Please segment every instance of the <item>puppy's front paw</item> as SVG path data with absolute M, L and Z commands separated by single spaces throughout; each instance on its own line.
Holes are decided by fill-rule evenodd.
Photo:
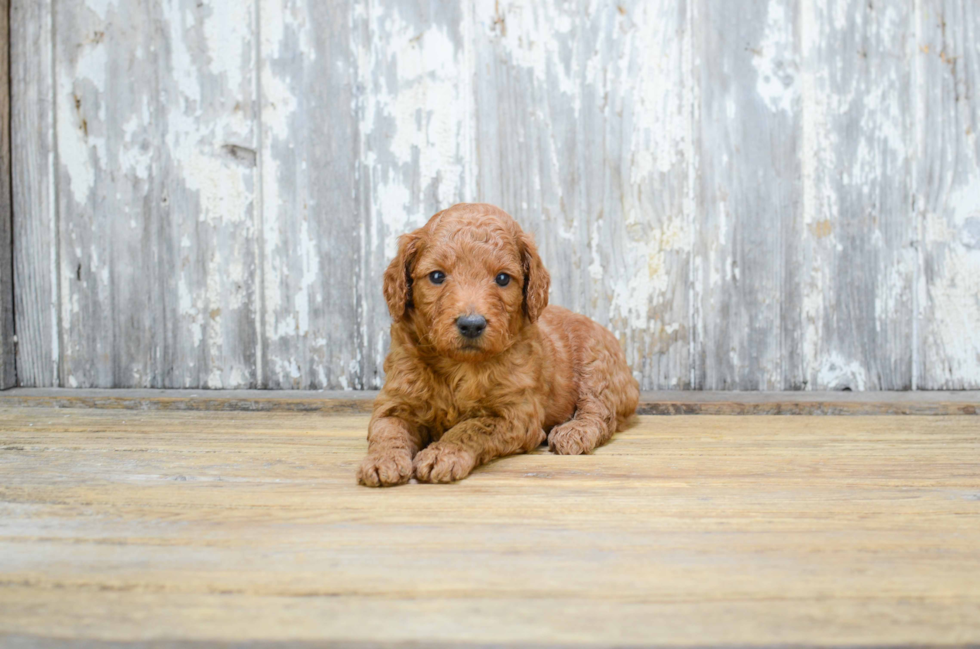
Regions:
M 462 448 L 436 443 L 422 451 L 416 456 L 414 463 L 415 478 L 422 482 L 439 483 L 447 483 L 462 479 L 468 475 L 476 465 L 476 459 L 472 453 Z
M 357 477 L 359 483 L 366 486 L 375 487 L 393 486 L 408 482 L 412 475 L 412 459 L 410 453 L 403 451 L 395 451 L 382 454 L 369 454 L 362 462 L 358 470 Z
M 601 435 L 596 424 L 580 422 L 575 420 L 571 420 L 553 429 L 548 437 L 549 449 L 556 454 L 567 455 L 577 455 L 591 453 L 597 445 Z

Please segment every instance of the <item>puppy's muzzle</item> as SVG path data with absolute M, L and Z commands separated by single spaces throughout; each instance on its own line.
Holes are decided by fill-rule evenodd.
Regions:
M 460 316 L 456 321 L 457 328 L 462 336 L 468 339 L 475 339 L 480 337 L 486 329 L 487 323 L 486 318 L 481 315 L 475 314 Z

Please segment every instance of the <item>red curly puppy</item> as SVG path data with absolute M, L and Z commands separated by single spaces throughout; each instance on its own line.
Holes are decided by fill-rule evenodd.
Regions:
M 588 318 L 547 303 L 550 279 L 532 240 L 507 213 L 489 204 L 458 204 L 433 216 L 425 226 L 400 238 L 398 254 L 384 274 L 384 294 L 392 317 L 391 348 L 385 362 L 386 382 L 377 399 L 368 429 L 369 451 L 358 471 L 358 482 L 368 486 L 387 486 L 405 483 L 414 475 L 421 482 L 451 482 L 467 476 L 475 467 L 498 457 L 534 450 L 548 437 L 550 449 L 559 454 L 586 454 L 609 439 L 635 411 L 640 393 L 615 336 Z

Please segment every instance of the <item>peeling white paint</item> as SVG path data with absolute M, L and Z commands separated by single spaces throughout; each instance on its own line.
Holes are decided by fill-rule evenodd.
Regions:
M 729 242 L 745 221 L 721 195 L 712 232 L 696 232 L 701 162 L 716 155 L 716 166 L 754 164 L 727 142 L 699 141 L 701 90 L 709 62 L 696 51 L 704 3 L 691 3 L 684 22 L 671 2 L 551 6 L 525 0 L 468 2 L 456 12 L 354 1 L 350 15 L 352 62 L 339 55 L 325 66 L 310 2 L 161 1 L 152 35 L 128 46 L 107 30 L 124 19 L 125 5 L 114 0 L 83 0 L 88 9 L 59 24 L 54 96 L 58 176 L 49 192 L 62 198 L 52 212 L 95 213 L 97 226 L 135 239 L 146 225 L 139 215 L 162 184 L 174 220 L 176 325 L 181 343 L 181 379 L 218 387 L 240 387 L 253 380 L 249 368 L 236 364 L 243 310 L 252 305 L 269 341 L 304 351 L 271 355 L 268 374 L 287 385 L 377 386 L 385 339 L 378 274 L 395 252 L 397 236 L 422 224 L 433 211 L 460 200 L 477 198 L 519 207 L 548 246 L 560 248 L 553 274 L 570 276 L 586 311 L 612 322 L 641 380 L 667 387 L 694 381 L 698 345 L 710 346 L 700 309 L 740 277 Z M 935 36 L 913 39 L 902 3 L 876 3 L 872 11 L 849 0 L 800 0 L 798 18 L 790 4 L 769 0 L 749 29 L 758 42 L 742 55 L 755 69 L 742 80 L 777 120 L 800 119 L 802 177 L 802 237 L 800 312 L 803 373 L 811 388 L 874 388 L 880 380 L 882 351 L 855 352 L 839 341 L 837 284 L 855 237 L 851 209 L 882 209 L 882 171 L 899 176 L 928 152 L 933 157 L 917 191 L 919 267 L 929 274 L 914 281 L 926 384 L 980 385 L 980 196 L 973 112 L 930 94 L 910 113 L 902 74 L 912 74 L 920 85 L 937 68 L 951 77 L 938 90 L 972 84 L 971 53 L 950 21 L 948 51 L 941 52 Z M 307 69 L 320 58 L 319 68 L 350 83 L 360 140 L 349 143 L 360 155 L 350 193 L 370 214 L 360 231 L 358 304 L 360 349 L 340 350 L 319 321 L 325 308 L 322 229 L 313 227 L 319 206 L 301 200 L 321 171 L 297 153 L 321 96 L 308 91 Z M 46 262 L 59 295 L 51 303 L 62 328 L 46 339 L 68 361 L 80 351 L 76 331 L 96 303 L 111 302 L 114 253 L 77 220 L 50 235 L 62 245 Z M 890 207 L 860 241 L 885 262 L 875 269 L 873 326 L 882 337 L 909 306 L 910 242 L 895 243 L 896 212 Z M 503 145 L 529 154 L 517 164 L 509 151 L 499 155 L 514 168 L 494 169 L 487 133 L 473 102 L 487 63 L 505 93 L 493 110 L 503 117 Z M 108 74 L 129 56 L 144 71 L 153 52 L 161 56 L 156 97 L 142 85 L 131 99 Z M 920 56 L 911 72 L 896 72 L 879 56 L 863 64 L 858 51 L 828 50 L 827 43 L 848 42 L 852 32 L 868 35 L 892 56 Z M 690 381 L 685 367 L 662 370 L 664 344 L 690 345 Z M 736 126 L 745 115 L 741 92 L 729 92 L 715 108 Z M 226 143 L 258 151 L 259 171 L 221 149 Z M 73 386 L 91 381 L 92 371 L 65 362 L 63 380 Z M 738 362 L 748 351 L 718 343 L 719 357 L 704 362 Z M 919 147 L 909 146 L 910 119 L 929 117 L 919 128 Z M 137 382 L 151 378 L 141 367 L 123 370 Z M 669 301 L 686 297 L 691 303 L 675 314 Z M 942 131 L 935 111 L 958 123 Z M 265 293 L 264 303 L 248 305 L 249 292 Z M 75 259 L 86 259 L 81 280 L 76 280 Z M 492 168 L 476 175 L 480 155 Z M 256 147 L 257 117 L 265 134 Z M 682 341 L 689 326 L 702 334 Z M 942 53 L 958 62 L 935 64 Z
M 105 107 L 102 101 L 106 80 L 107 52 L 103 43 L 85 43 L 80 48 L 75 68 L 59 69 L 58 82 L 57 121 L 59 161 L 67 175 L 73 198 L 78 205 L 85 205 L 95 184 L 96 170 L 106 168 L 106 145 L 104 131 L 95 132 L 95 126 L 105 120 Z M 97 113 L 93 115 L 87 114 L 93 105 L 97 106 Z
M 383 223 L 385 227 L 385 259 L 392 259 L 397 253 L 399 236 L 423 225 L 425 217 L 419 214 L 410 214 L 408 208 L 410 197 L 408 190 L 401 184 L 390 183 L 386 182 L 380 185 L 377 192 L 378 210 L 383 217 Z
M 376 160 L 381 153 L 377 145 L 384 141 L 384 161 L 396 167 L 415 166 L 420 177 L 418 201 L 422 199 L 426 189 L 435 184 L 439 206 L 446 207 L 460 200 L 464 171 L 462 157 L 468 146 L 459 140 L 469 119 L 470 100 L 460 95 L 458 85 L 465 74 L 460 67 L 463 58 L 444 27 L 436 25 L 421 30 L 403 21 L 398 10 L 387 11 L 375 6 L 372 15 L 372 25 L 384 35 L 384 49 L 373 43 L 369 50 L 360 52 L 359 58 L 377 74 L 370 82 L 375 90 L 366 96 L 360 127 L 365 143 L 365 152 Z M 387 221 L 389 215 L 380 210 L 381 221 Z M 376 132 L 385 134 L 383 140 L 371 136 Z
M 797 108 L 799 93 L 797 85 L 798 63 L 795 51 L 796 41 L 794 34 L 795 24 L 787 18 L 784 0 L 770 0 L 764 35 L 759 44 L 753 63 L 757 71 L 756 92 L 770 110 L 790 112 Z
M 645 239 L 631 242 L 628 253 L 624 255 L 625 269 L 611 286 L 611 313 L 613 319 L 623 319 L 632 330 L 646 330 L 653 326 L 654 320 L 650 312 L 669 296 L 668 291 L 671 268 L 668 262 L 668 253 L 689 253 L 690 236 L 687 223 L 678 218 L 668 220 L 662 227 L 652 228 Z
M 314 241 L 309 234 L 308 222 L 305 218 L 301 223 L 299 247 L 302 266 L 302 275 L 299 288 L 294 297 L 294 305 L 297 315 L 297 328 L 296 333 L 301 336 L 305 336 L 310 331 L 310 322 L 309 301 L 311 289 L 320 282 L 319 249 L 318 242 Z
M 603 277 L 603 271 L 600 248 L 601 235 L 600 232 L 601 220 L 597 220 L 593 225 L 589 242 L 591 254 L 591 262 L 588 268 L 589 274 L 594 280 L 601 280 Z
M 846 359 L 835 353 L 831 353 L 824 360 L 816 375 L 818 383 L 822 389 L 831 390 L 841 390 L 845 388 L 849 388 L 854 391 L 862 391 L 868 388 L 867 370 L 860 361 Z
M 248 89 L 243 89 L 242 84 L 246 80 L 242 72 L 251 69 L 252 49 L 252 37 L 254 9 L 253 3 L 247 0 L 212 2 L 206 6 L 211 12 L 203 21 L 203 31 L 207 47 L 208 71 L 217 76 L 224 75 L 224 84 L 236 94 Z
M 573 29 L 578 20 L 573 6 L 536 2 L 532 0 L 477 0 L 474 13 L 476 18 L 489 32 L 488 36 L 497 40 L 501 49 L 513 64 L 532 72 L 537 81 L 554 87 L 572 101 L 575 114 L 579 113 L 581 96 L 578 90 L 578 59 L 567 60 L 562 54 L 562 37 Z
M 679 90 L 684 84 L 683 52 L 678 42 L 664 43 L 662 21 L 668 18 L 655 15 L 651 6 L 645 4 L 638 7 L 632 24 L 638 25 L 628 31 L 624 55 L 632 63 L 625 77 L 626 86 L 625 100 L 632 108 L 632 118 L 630 181 L 638 185 L 655 172 L 665 174 L 677 165 L 684 164 L 683 154 L 688 133 L 688 116 L 682 104 Z M 667 2 L 667 11 L 675 11 Z

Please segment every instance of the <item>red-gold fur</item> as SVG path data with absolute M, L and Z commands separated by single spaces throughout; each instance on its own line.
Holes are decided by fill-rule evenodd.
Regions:
M 377 399 L 368 430 L 369 450 L 358 471 L 358 482 L 372 487 L 402 484 L 414 476 L 422 482 L 448 482 L 461 479 L 479 465 L 498 457 L 534 450 L 547 438 L 552 451 L 562 454 L 586 454 L 609 439 L 635 411 L 640 393 L 617 340 L 610 332 L 588 318 L 547 303 L 550 278 L 531 239 L 508 214 L 489 204 L 458 204 L 433 216 L 425 226 L 400 238 L 398 254 L 384 274 L 384 294 L 392 317 L 391 348 L 384 365 L 387 380 Z M 455 322 L 460 315 L 482 314 L 488 322 L 484 334 L 474 342 L 460 335 Z M 447 279 L 439 286 L 430 281 L 430 272 L 443 271 Z M 513 278 L 507 286 L 499 287 L 494 278 L 503 271 Z

